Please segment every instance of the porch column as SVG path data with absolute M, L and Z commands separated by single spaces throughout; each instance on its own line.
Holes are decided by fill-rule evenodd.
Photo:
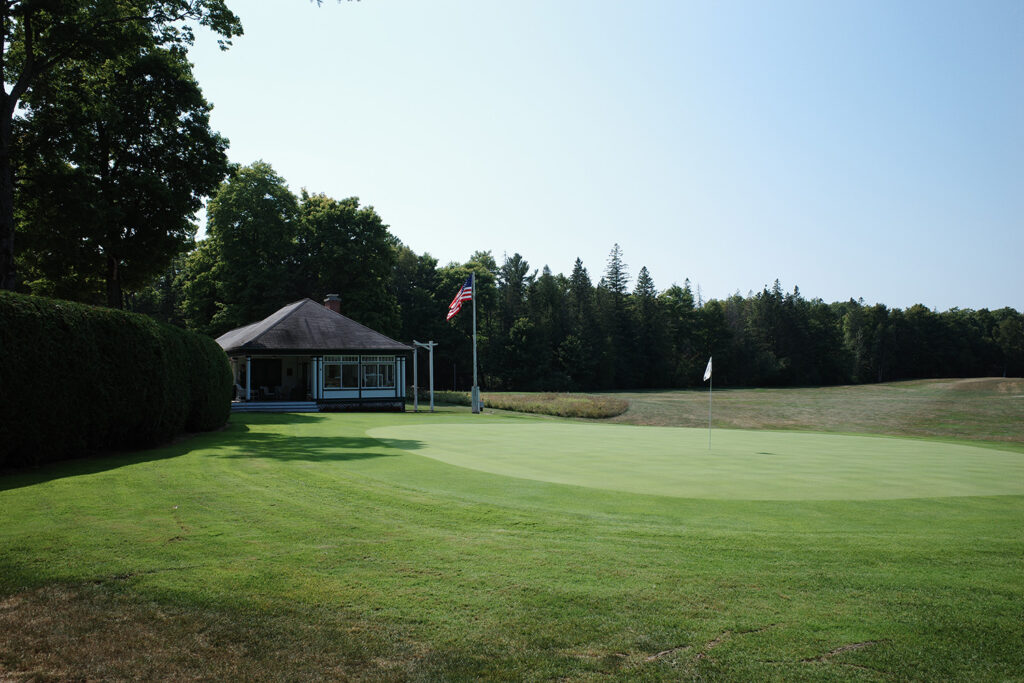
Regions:
M 246 360 L 246 401 L 251 400 L 251 357 L 247 355 Z
M 314 398 L 318 399 L 322 398 L 322 380 L 321 376 L 322 370 L 322 356 L 316 356 L 313 360 L 313 383 L 314 381 L 313 392 Z

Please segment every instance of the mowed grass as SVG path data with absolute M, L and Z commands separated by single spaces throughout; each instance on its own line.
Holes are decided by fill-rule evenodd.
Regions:
M 484 471 L 436 459 L 438 434 L 498 430 L 481 443 L 503 458 L 517 437 L 535 468 L 595 435 L 545 431 L 581 425 L 547 418 L 447 409 L 431 415 L 236 415 L 226 430 L 153 451 L 61 464 L 0 479 L 0 678 L 35 680 L 96 679 L 402 680 L 539 679 L 1020 680 L 1024 655 L 1024 495 L 993 495 L 1000 467 L 1011 487 L 1022 456 L 1018 443 L 958 451 L 965 459 L 982 458 L 953 478 L 979 487 L 973 495 L 821 500 L 684 497 L 595 486 L 581 486 Z M 929 445 L 961 465 L 946 441 L 864 438 L 893 458 L 927 459 Z M 581 424 L 633 442 L 633 453 L 644 450 L 643 429 Z M 642 481 L 643 463 L 620 476 Z M 870 467 L 871 450 L 853 450 Z M 597 457 L 594 470 L 611 466 Z
M 983 495 L 1024 495 L 1024 457 L 1019 453 L 956 444 L 894 438 L 805 433 L 721 430 L 693 429 L 551 422 L 528 424 L 520 423 L 394 426 L 369 430 L 368 435 L 388 441 L 412 443 L 413 452 L 447 463 L 501 475 L 604 489 L 675 497 L 753 500 L 856 500 Z

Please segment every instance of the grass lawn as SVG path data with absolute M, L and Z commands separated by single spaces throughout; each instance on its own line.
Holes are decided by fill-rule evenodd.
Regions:
M 152 451 L 64 463 L 0 479 L 0 679 L 481 679 L 904 679 L 1021 680 L 1024 669 L 1024 438 L 1020 435 L 1024 398 L 998 404 L 999 389 L 989 388 L 997 417 L 980 419 L 960 441 L 812 434 L 716 430 L 710 455 L 705 431 L 611 425 L 500 413 L 471 416 L 461 407 L 432 414 L 238 415 L 225 430 Z M 846 399 L 850 415 L 870 413 L 872 399 L 852 388 Z M 795 392 L 791 406 L 842 400 Z M 979 440 L 989 422 L 1001 425 L 994 444 Z M 675 391 L 647 399 L 686 407 Z M 792 426 L 766 415 L 760 427 Z M 925 382 L 919 390 L 934 399 L 938 388 Z

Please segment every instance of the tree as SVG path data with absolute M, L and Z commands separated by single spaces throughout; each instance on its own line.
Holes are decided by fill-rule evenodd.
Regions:
M 598 385 L 596 370 L 599 361 L 600 337 L 594 310 L 595 302 L 595 292 L 589 274 L 578 256 L 567 283 L 567 301 L 569 309 L 569 333 L 557 350 L 560 363 L 568 375 L 573 386 L 590 388 Z
M 178 281 L 185 267 L 188 254 L 180 254 L 173 258 L 167 269 L 158 275 L 144 287 L 126 296 L 125 308 L 133 312 L 146 314 L 162 322 L 184 327 L 184 321 L 180 314 L 180 297 L 181 291 L 178 286 Z
M 534 386 L 539 389 L 562 390 L 569 388 L 572 382 L 568 374 L 561 365 L 558 350 L 568 333 L 569 319 L 567 302 L 568 280 L 562 275 L 554 276 L 546 264 L 539 275 L 529 287 L 527 298 L 527 315 L 534 323 L 533 338 L 536 356 L 532 363 L 541 376 L 534 379 Z
M 0 28 L 3 40 L 0 62 L 3 84 L 0 90 L 0 289 L 15 288 L 15 206 L 13 166 L 17 159 L 13 145 L 13 123 L 24 97 L 55 70 L 77 62 L 98 64 L 125 54 L 136 54 L 144 48 L 158 46 L 166 50 L 184 47 L 192 43 L 193 33 L 188 22 L 209 28 L 221 36 L 220 45 L 225 50 L 231 38 L 242 33 L 240 21 L 226 6 L 224 0 L 66 0 L 59 2 L 44 2 L 37 0 L 1 0 L 0 5 Z
M 1004 376 L 1020 376 L 1024 371 L 1024 317 L 1012 309 L 1004 308 L 995 312 L 1000 319 L 994 331 L 994 340 L 1000 351 Z
M 577 257 L 569 279 L 569 296 L 573 321 L 576 326 L 580 325 L 583 319 L 590 317 L 592 313 L 593 295 L 593 287 L 589 275 L 580 258 Z
M 177 293 L 176 302 L 178 315 L 188 329 L 212 336 L 217 336 L 230 328 L 230 324 L 226 325 L 218 320 L 226 314 L 224 305 L 220 300 L 218 283 L 220 254 L 219 244 L 216 240 L 208 238 L 199 243 L 195 249 L 184 257 L 181 271 L 177 274 L 173 286 Z
M 501 301 L 501 310 L 502 332 L 508 332 L 514 321 L 520 317 L 524 307 L 528 289 L 536 279 L 536 271 L 531 275 L 529 271 L 529 264 L 520 254 L 516 253 L 509 257 L 506 253 L 504 261 L 498 273 L 498 290 Z
M 659 305 L 658 295 L 653 281 L 645 265 L 639 272 L 631 301 L 633 316 L 632 321 L 636 343 L 635 359 L 636 379 L 641 387 L 648 388 L 666 385 L 669 381 L 669 340 L 665 316 Z
M 216 334 L 262 319 L 283 305 L 299 298 L 294 275 L 297 270 L 296 240 L 298 201 L 285 182 L 268 163 L 259 161 L 249 166 L 237 169 L 231 178 L 223 184 L 209 202 L 207 212 L 207 230 L 209 235 L 201 247 L 202 254 L 187 264 L 186 271 L 203 283 L 183 295 L 182 304 L 186 317 L 194 327 Z M 192 265 L 210 269 L 197 271 L 189 269 Z M 212 315 L 204 320 L 201 316 Z
M 209 128 L 209 109 L 182 50 L 149 47 L 136 54 L 127 54 L 96 64 L 80 60 L 55 67 L 25 99 L 24 116 L 15 126 L 20 154 L 19 215 L 25 242 L 19 262 L 33 279 L 33 291 L 63 290 L 65 297 L 88 301 L 103 298 L 109 307 L 122 308 L 126 289 L 139 289 L 168 267 L 172 258 L 193 244 L 195 214 L 227 173 L 226 140 Z M 105 281 L 105 296 L 101 297 L 87 286 L 82 277 Z M 74 291 L 60 281 L 68 278 L 78 289 Z M 77 266 L 69 273 L 68 262 Z
M 620 246 L 616 243 L 609 254 L 605 274 L 598 285 L 597 312 L 602 330 L 604 343 L 601 356 L 600 383 L 605 388 L 622 388 L 634 386 L 637 369 L 635 363 L 636 347 L 634 330 L 627 305 L 629 277 Z
M 417 255 L 411 248 L 399 243 L 395 248 L 396 257 L 391 280 L 391 286 L 399 308 L 401 329 L 398 338 L 407 342 L 417 339 L 427 340 L 435 338 L 444 320 L 444 305 L 437 299 L 437 260 L 428 253 Z
M 338 293 L 342 300 L 342 312 L 347 316 L 385 334 L 396 335 L 400 327 L 398 304 L 391 285 L 398 243 L 373 207 L 360 207 L 358 197 L 336 200 L 321 194 L 311 195 L 303 191 L 299 208 L 296 235 L 296 282 L 294 288 L 303 295 L 320 301 L 328 293 Z
M 621 247 L 616 243 L 609 255 L 605 274 L 601 284 L 610 292 L 616 295 L 618 301 L 628 293 L 629 276 L 627 270 L 627 266 L 623 261 Z
M 703 350 L 697 351 L 697 311 L 689 280 L 685 280 L 683 288 L 675 284 L 659 295 L 658 300 L 660 310 L 665 319 L 669 344 L 672 369 L 672 385 L 683 387 L 694 384 L 697 371 L 703 361 Z

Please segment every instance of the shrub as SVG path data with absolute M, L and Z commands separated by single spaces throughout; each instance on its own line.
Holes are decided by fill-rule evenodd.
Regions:
M 498 409 L 558 416 L 597 419 L 614 417 L 626 411 L 629 406 L 628 401 L 613 396 L 569 393 L 487 393 L 481 395 L 481 399 L 486 407 Z M 456 405 L 471 405 L 471 394 L 464 392 L 441 391 L 435 393 L 435 401 Z
M 434 394 L 435 403 L 441 403 L 453 405 L 471 406 L 471 396 L 469 392 L 446 391 L 435 391 Z M 421 402 L 426 396 L 429 401 L 429 395 L 424 392 L 421 396 Z
M 210 430 L 224 424 L 230 411 L 231 374 L 225 354 L 212 340 L 153 320 L 143 315 L 0 291 L 0 467 L 22 466 L 83 455 L 99 449 L 152 446 L 186 430 Z

